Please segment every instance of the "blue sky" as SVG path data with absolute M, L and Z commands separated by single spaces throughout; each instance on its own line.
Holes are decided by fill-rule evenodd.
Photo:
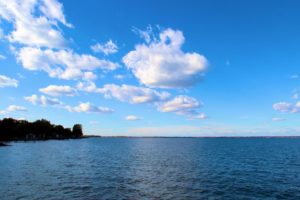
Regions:
M 86 1 L 54 0 L 0 0 L 0 118 L 9 117 L 26 119 L 31 121 L 42 118 L 70 127 L 75 123 L 81 123 L 86 134 L 145 136 L 246 136 L 269 135 L 300 135 L 300 101 L 297 96 L 300 91 L 299 67 L 300 63 L 300 2 L 291 0 L 287 1 L 219 1 L 102 1 L 90 0 Z

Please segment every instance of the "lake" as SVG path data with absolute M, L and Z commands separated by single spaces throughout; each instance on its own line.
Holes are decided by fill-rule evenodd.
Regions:
M 95 199 L 220 199 L 300 199 L 300 138 L 295 138 L 87 138 L 87 139 L 12 143 L 12 146 L 0 148 L 0 192 L 2 200 L 19 199 L 80 199 L 84 200 Z

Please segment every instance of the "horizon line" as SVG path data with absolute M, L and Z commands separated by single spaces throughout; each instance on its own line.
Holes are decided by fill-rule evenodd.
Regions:
M 296 136 L 111 136 L 93 135 L 83 135 L 83 138 L 99 137 L 100 138 L 300 138 L 300 135 Z

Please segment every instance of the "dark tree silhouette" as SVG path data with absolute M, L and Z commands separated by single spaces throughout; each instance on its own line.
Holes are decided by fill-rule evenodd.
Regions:
M 73 137 L 81 137 L 83 134 L 82 129 L 82 125 L 80 124 L 75 124 L 73 127 L 72 131 Z
M 25 120 L 17 120 L 10 118 L 5 118 L 0 121 L 0 141 L 23 140 L 37 140 L 58 139 L 79 138 L 83 136 L 82 130 L 82 126 L 79 124 L 74 124 L 72 132 L 70 128 L 65 128 L 60 125 L 55 125 L 51 124 L 48 120 L 43 119 L 33 122 L 29 122 Z

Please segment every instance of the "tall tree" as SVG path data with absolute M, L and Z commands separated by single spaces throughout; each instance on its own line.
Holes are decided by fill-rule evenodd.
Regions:
M 74 137 L 81 137 L 83 134 L 82 129 L 82 125 L 80 124 L 75 124 L 73 127 L 72 132 Z

